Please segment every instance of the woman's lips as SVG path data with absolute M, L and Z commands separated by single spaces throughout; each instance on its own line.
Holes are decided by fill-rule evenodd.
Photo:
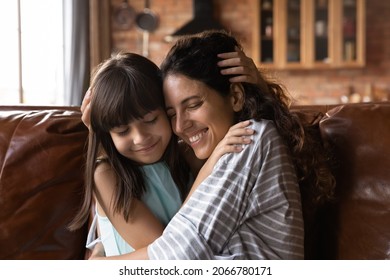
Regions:
M 200 141 L 206 133 L 208 129 L 205 129 L 189 137 L 188 138 L 190 144 L 194 144 Z

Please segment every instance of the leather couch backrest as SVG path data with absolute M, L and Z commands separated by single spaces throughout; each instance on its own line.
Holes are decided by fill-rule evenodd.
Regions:
M 327 249 L 326 258 L 345 259 L 390 259 L 390 103 L 369 104 L 351 104 L 337 107 L 329 111 L 319 124 L 324 143 L 334 152 L 336 163 L 335 169 L 336 183 L 336 200 L 327 211 L 326 226 L 323 239 L 324 244 Z
M 87 134 L 87 130 L 81 121 L 81 114 L 78 108 L 28 107 L 10 107 L 0 106 L 0 255 L 0 259 L 83 259 L 85 251 L 85 242 L 87 231 L 87 225 L 77 232 L 70 232 L 66 227 L 75 214 L 82 200 L 83 178 L 83 171 Z

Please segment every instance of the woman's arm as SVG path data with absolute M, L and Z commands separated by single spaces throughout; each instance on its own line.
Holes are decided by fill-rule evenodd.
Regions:
M 234 75 L 230 80 L 230 82 L 245 82 L 255 84 L 259 84 L 261 77 L 256 65 L 251 58 L 247 57 L 243 51 L 238 48 L 237 47 L 235 52 L 223 53 L 217 55 L 223 60 L 218 62 L 218 66 L 222 68 L 221 74 L 226 75 Z
M 138 249 L 148 245 L 161 235 L 164 228 L 160 221 L 158 220 L 144 203 L 134 198 L 129 220 L 127 222 L 121 213 L 115 212 L 112 203 L 114 194 L 114 190 L 116 186 L 116 178 L 114 173 L 108 164 L 103 162 L 97 166 L 95 173 L 96 197 L 98 205 L 98 210 L 102 215 L 106 215 L 115 228 L 126 242 L 131 245 L 134 249 Z

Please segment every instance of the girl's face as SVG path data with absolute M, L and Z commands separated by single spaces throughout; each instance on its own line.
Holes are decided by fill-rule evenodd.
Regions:
M 207 159 L 211 154 L 217 145 L 223 138 L 234 121 L 234 111 L 230 97 L 225 98 L 220 95 L 214 90 L 210 88 L 203 83 L 195 80 L 190 79 L 185 76 L 178 74 L 171 74 L 165 78 L 163 86 L 168 118 L 170 118 L 173 131 L 189 145 L 190 145 L 199 159 Z
M 161 109 L 159 109 L 146 114 L 141 120 L 135 120 L 126 125 L 116 127 L 110 130 L 110 134 L 116 148 L 120 154 L 140 164 L 150 164 L 159 161 L 164 153 L 169 143 L 172 133 L 170 125 L 165 112 Z

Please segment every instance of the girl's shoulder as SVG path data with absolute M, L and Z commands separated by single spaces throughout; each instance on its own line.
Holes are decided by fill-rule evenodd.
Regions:
M 107 176 L 109 172 L 110 173 L 113 172 L 111 165 L 109 163 L 107 158 L 105 157 L 98 157 L 96 161 L 96 166 L 94 174 L 96 180 L 96 176 Z M 112 175 L 110 174 L 109 174 L 110 176 Z
M 96 163 L 99 164 L 103 162 L 107 162 L 106 163 L 108 162 L 108 158 L 105 156 L 99 156 L 98 158 L 97 156 Z

